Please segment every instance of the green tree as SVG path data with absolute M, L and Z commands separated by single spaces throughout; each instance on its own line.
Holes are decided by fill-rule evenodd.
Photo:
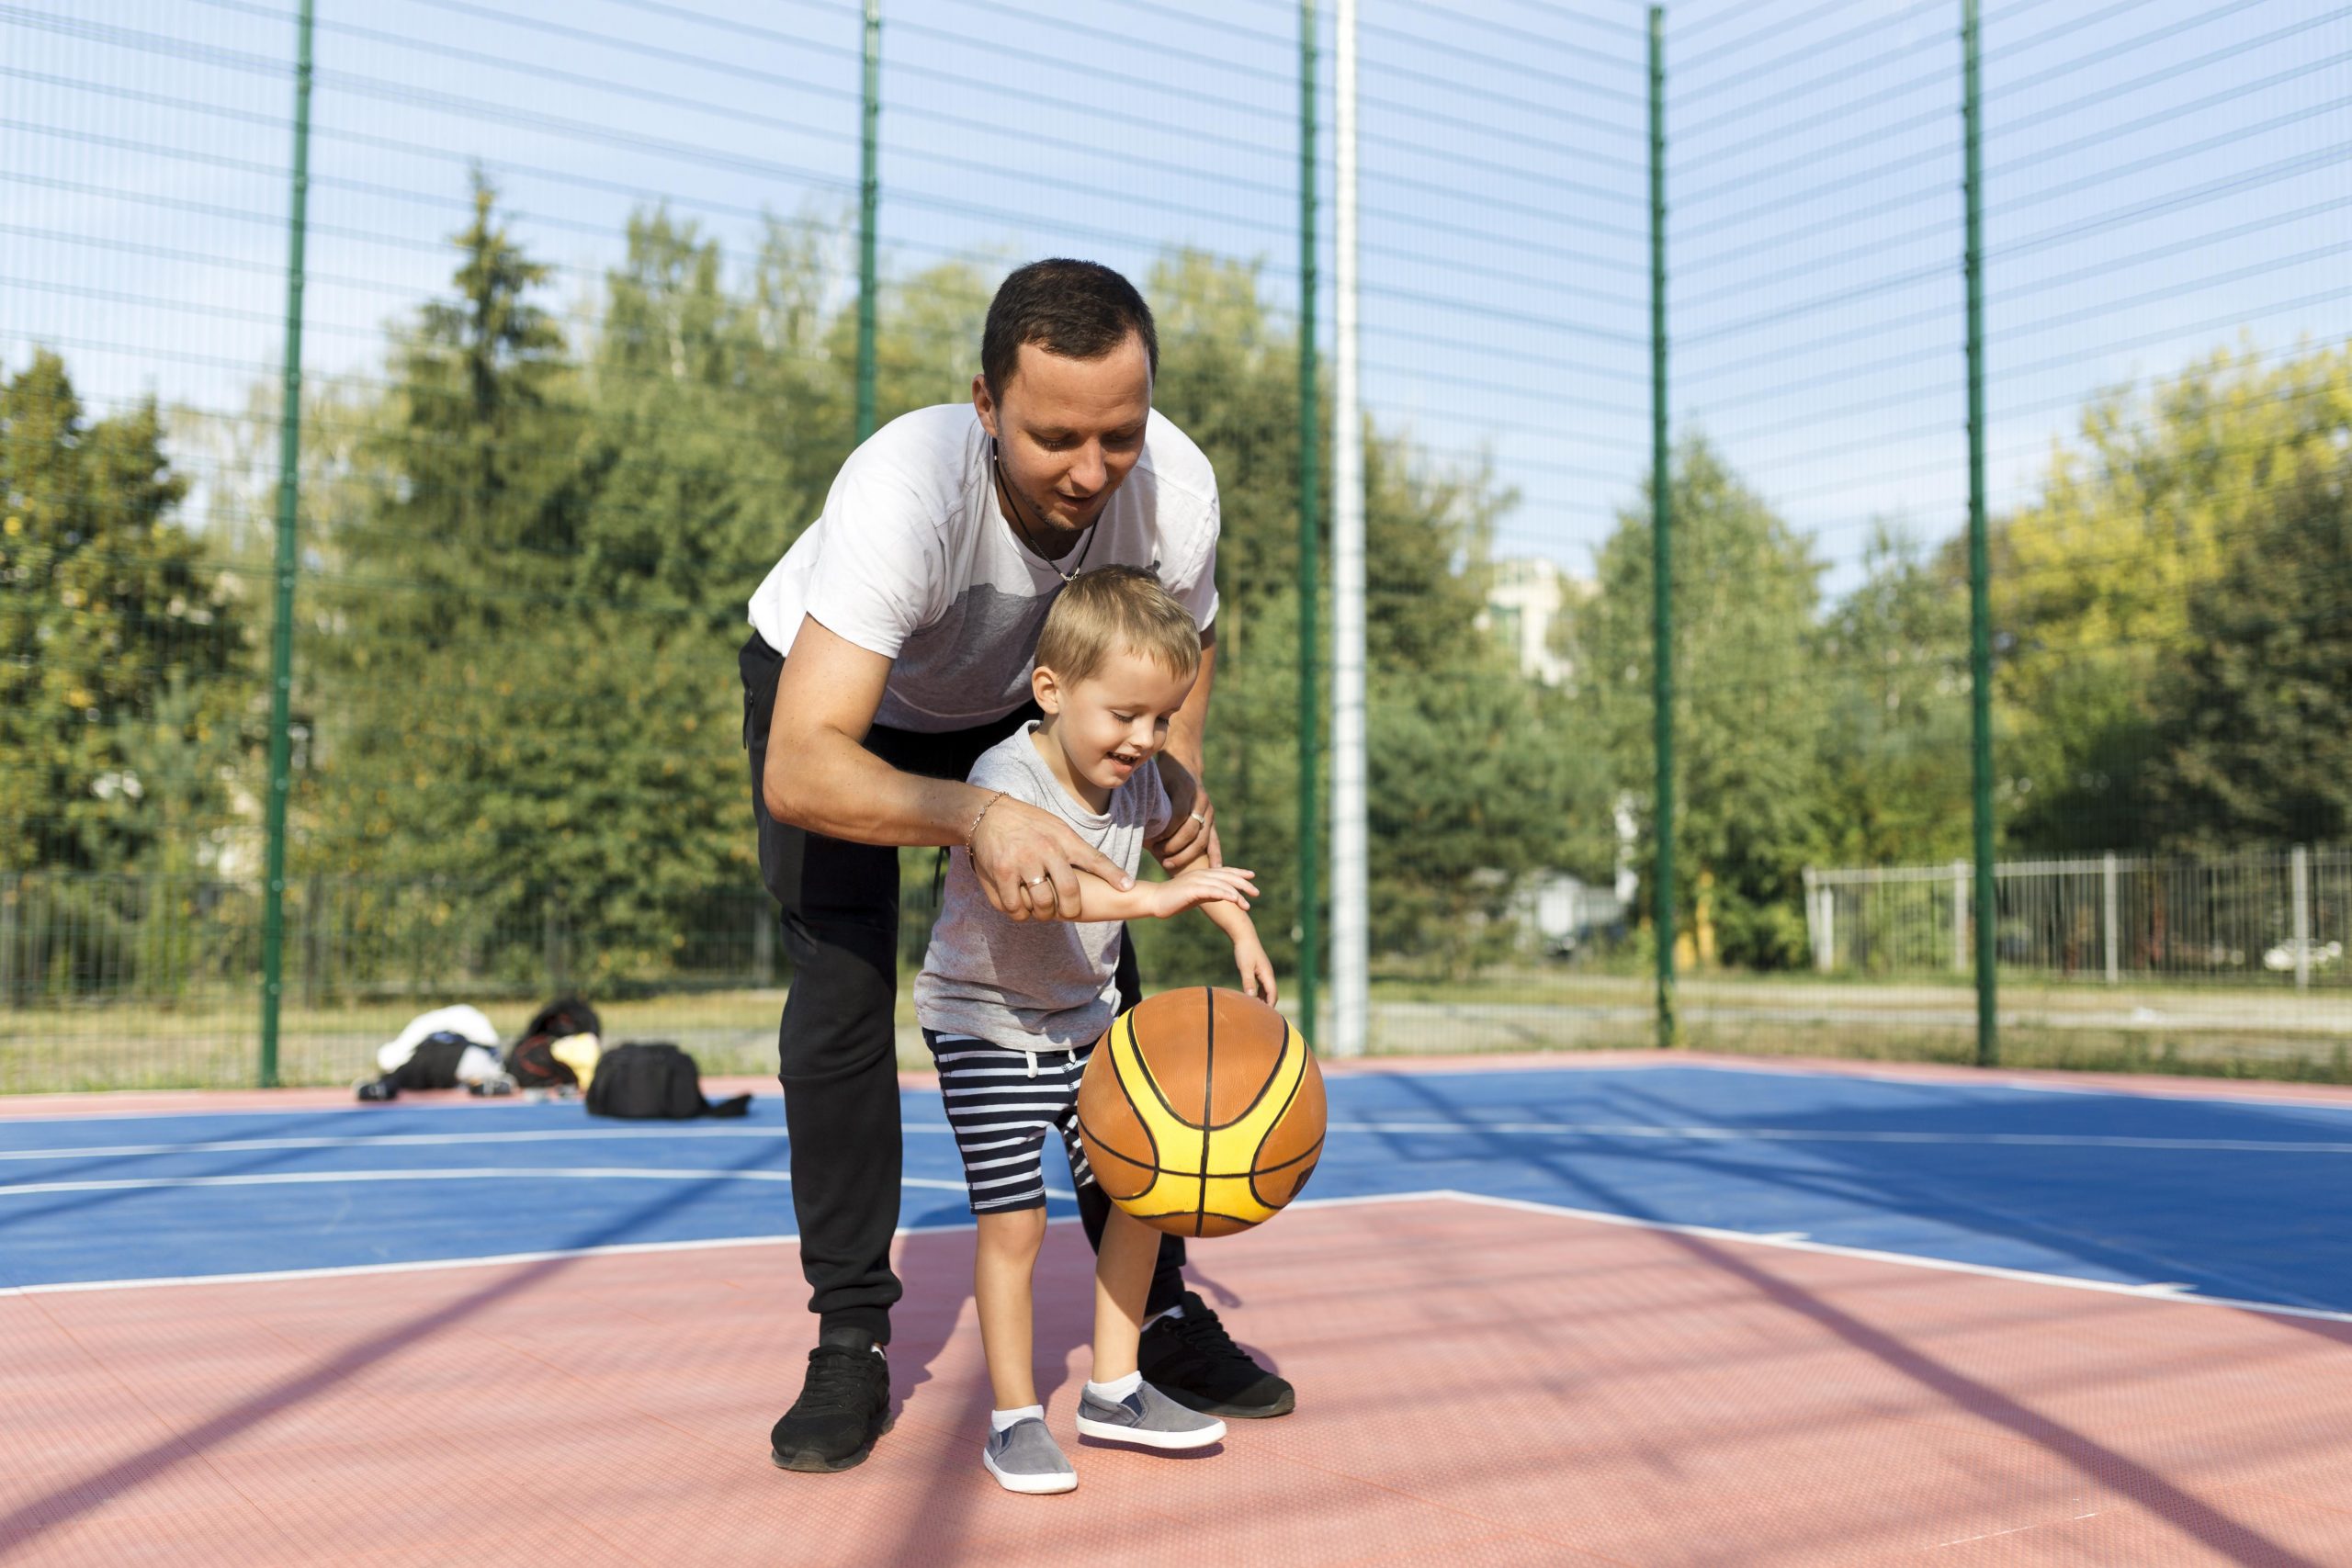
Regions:
M 562 875 L 553 837 L 519 836 L 503 813 L 560 792 L 553 781 L 525 776 L 525 750 L 561 710 L 553 695 L 582 678 L 582 644 L 594 640 L 573 594 L 587 513 L 579 383 L 558 324 L 533 299 L 548 270 L 525 254 L 499 217 L 493 190 L 476 175 L 473 220 L 453 240 L 458 254 L 452 297 L 426 304 L 392 344 L 390 387 L 360 457 L 372 485 L 365 508 L 330 536 L 334 566 L 319 589 L 338 630 L 317 649 L 320 778 L 306 819 L 305 862 L 333 872 L 447 878 L 466 886 L 481 915 L 536 933 L 539 906 Z M 594 742 L 574 734 L 576 761 Z
M 1825 701 L 1821 743 L 1819 852 L 1834 865 L 1884 865 L 1947 861 L 1968 853 L 1971 804 L 1967 589 L 1949 553 L 1929 554 L 1911 536 L 1883 524 L 1876 529 L 1864 557 L 1865 580 L 1826 615 L 1819 633 L 1817 656 Z
M 2276 479 L 2219 575 L 2197 590 L 2188 604 L 2186 648 L 2168 666 L 2157 696 L 2165 747 L 2154 784 L 2166 844 L 2188 851 L 2226 849 L 2251 840 L 2271 843 L 2342 841 L 2352 837 L 2352 728 L 2345 721 L 2345 695 L 2352 691 L 2352 473 L 2339 461 Z
M 1995 537 L 1995 615 L 2003 645 L 1995 694 L 2009 723 L 2001 753 L 2005 835 L 2018 847 L 2054 852 L 2151 846 L 2165 832 L 2152 786 L 2165 772 L 2156 695 L 2163 671 L 2190 639 L 2189 607 L 2232 567 L 2245 540 L 2256 536 L 2274 487 L 2335 461 L 2352 425 L 2352 350 L 2334 346 L 2268 360 L 2250 346 L 2219 350 L 2139 395 L 2127 390 L 2098 400 L 2084 412 L 2076 444 L 2054 450 L 2038 498 L 1998 524 Z M 2239 829 L 2220 820 L 2209 825 L 2216 837 Z
M 1459 974 L 1510 943 L 1513 897 L 1532 870 L 1570 863 L 1577 823 L 1597 836 L 1607 830 L 1604 790 L 1574 784 L 1591 750 L 1576 746 L 1568 717 L 1497 654 L 1476 625 L 1485 601 L 1487 545 L 1497 519 L 1517 502 L 1485 471 L 1421 463 L 1409 442 L 1368 425 L 1365 449 L 1373 930 L 1383 960 Z M 1148 280 L 1163 350 L 1155 405 L 1202 446 L 1217 470 L 1222 513 L 1218 673 L 1207 761 L 1228 859 L 1257 870 L 1266 893 L 1254 914 L 1280 969 L 1295 975 L 1296 902 L 1297 372 L 1295 338 L 1265 310 L 1257 268 L 1187 252 L 1165 257 Z M 1221 939 L 1204 921 L 1173 921 L 1138 935 L 1154 978 L 1223 976 L 1227 964 Z
M 190 870 L 231 817 L 233 774 L 245 755 L 249 698 L 243 598 L 175 514 L 188 487 L 164 457 L 160 415 L 151 400 L 113 417 L 89 421 L 60 357 L 39 350 L 23 371 L 0 382 L 0 870 Z
M 1815 661 L 1819 568 L 1807 543 L 1725 466 L 1702 438 L 1689 438 L 1676 450 L 1670 473 L 1674 562 L 1677 923 L 1702 956 L 1765 968 L 1792 965 L 1804 958 L 1801 872 L 1820 840 L 1819 756 L 1825 711 Z M 1646 480 L 1640 502 L 1624 509 L 1598 558 L 1599 595 L 1580 615 L 1577 637 L 1579 696 L 1596 741 L 1605 747 L 1621 786 L 1633 794 L 1642 864 L 1654 859 L 1651 512 Z

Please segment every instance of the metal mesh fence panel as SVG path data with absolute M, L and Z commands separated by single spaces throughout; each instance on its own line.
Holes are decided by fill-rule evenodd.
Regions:
M 414 1011 L 473 999 L 509 1030 L 552 990 L 589 991 L 619 1029 L 685 1040 L 711 1068 L 765 1068 L 786 968 L 753 856 L 735 659 L 749 592 L 808 523 L 864 428 L 969 392 L 987 300 L 1012 265 L 1050 254 L 1105 261 L 1144 287 L 1162 334 L 1156 403 L 1216 464 L 1224 520 L 1209 776 L 1229 858 L 1260 871 L 1259 923 L 1289 988 L 1321 948 L 1326 727 L 1331 596 L 1303 586 L 1330 510 L 1329 366 L 1302 374 L 1301 331 L 1333 341 L 1333 15 L 1283 0 L 1113 0 L 1088 27 L 1035 3 L 404 0 L 317 8 L 301 75 L 302 0 L 0 5 L 0 1089 L 345 1080 Z M 2352 292 L 2345 288 L 2352 15 L 2317 0 L 1986 4 L 1974 26 L 1981 482 L 1972 494 L 1966 4 L 1682 3 L 1663 13 L 1665 343 L 1653 334 L 1650 13 L 1636 4 L 1365 2 L 1356 20 L 1373 1049 L 1414 1051 L 1653 1042 L 1659 735 L 1672 739 L 1672 941 L 1687 1044 L 1972 1057 L 1980 952 L 1996 960 L 2006 1060 L 2342 1075 L 2352 765 L 2341 713 L 2352 679 Z M 1974 841 L 1971 502 L 1982 513 L 1993 846 Z M 1198 920 L 1138 931 L 1148 982 L 1227 980 L 1222 939 Z M 1661 732 L 1652 648 L 1660 511 L 1671 543 L 1675 697 Z M 901 964 L 923 948 L 937 857 L 903 852 Z M 1652 366 L 1667 354 L 1672 449 L 1661 497 L 1652 480 Z M 284 464 L 288 313 L 300 320 L 299 438 Z M 277 614 L 282 515 L 291 520 L 291 616 Z M 283 872 L 272 876 L 270 808 L 284 778 Z

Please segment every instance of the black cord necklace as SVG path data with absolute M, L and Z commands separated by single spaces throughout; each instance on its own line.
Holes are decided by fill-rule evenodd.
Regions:
M 991 460 L 997 483 L 1009 508 L 1016 535 L 1025 550 L 1068 583 L 1080 574 L 1102 519 L 1087 527 L 1077 562 L 1069 571 L 1062 570 L 1057 561 L 1045 557 L 1033 542 L 1028 524 L 1021 517 L 1016 493 L 1003 471 L 998 442 L 991 436 Z

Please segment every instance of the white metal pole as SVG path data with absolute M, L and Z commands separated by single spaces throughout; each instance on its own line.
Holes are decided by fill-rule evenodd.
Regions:
M 1335 306 L 1332 535 L 1334 649 L 1332 665 L 1330 935 L 1333 1054 L 1348 1057 L 1364 1052 L 1368 1037 L 1367 743 L 1365 705 L 1364 508 L 1358 355 L 1357 103 L 1357 9 L 1355 0 L 1337 0 L 1335 65 Z
M 2312 944 L 2309 853 L 2307 846 L 2296 845 L 2291 850 L 2291 871 L 2293 910 L 2293 931 L 2296 985 L 2299 991 L 2307 990 L 2310 983 Z
M 1817 972 L 1827 973 L 1829 966 L 1826 949 L 1822 940 L 1820 926 L 1820 907 L 1823 892 L 1814 868 L 1806 867 L 1803 873 L 1805 894 L 1804 907 L 1808 931 L 1808 942 Z
M 2111 986 L 2120 984 L 2120 949 L 2118 863 L 2116 855 L 2110 852 L 2104 855 L 2102 864 L 2102 924 L 2106 982 Z

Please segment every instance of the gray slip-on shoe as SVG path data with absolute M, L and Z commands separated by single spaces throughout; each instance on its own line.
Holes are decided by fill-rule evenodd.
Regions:
M 1106 1402 L 1082 1390 L 1075 1421 L 1080 1435 L 1101 1440 L 1136 1444 L 1161 1450 L 1189 1450 L 1215 1444 L 1227 1436 L 1224 1421 L 1189 1409 L 1148 1382 L 1142 1382 L 1136 1391 L 1116 1404 Z
M 1028 1495 L 1071 1492 L 1079 1482 L 1075 1472 L 1043 1420 L 1033 1416 L 1022 1419 L 1001 1432 L 991 1431 L 982 1455 L 986 1468 L 1006 1490 Z

